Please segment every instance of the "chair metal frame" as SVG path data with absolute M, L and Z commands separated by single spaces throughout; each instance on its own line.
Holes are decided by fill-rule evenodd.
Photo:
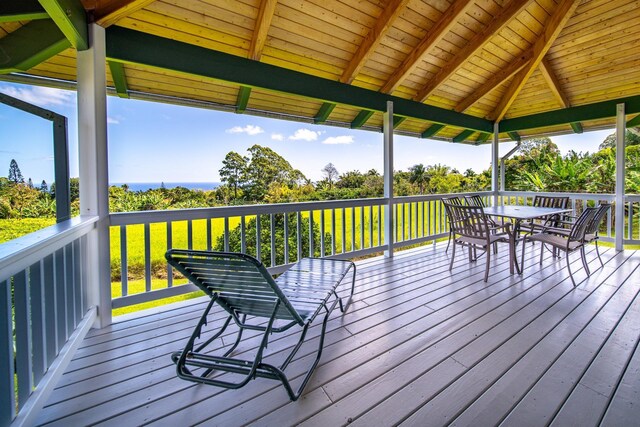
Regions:
M 453 232 L 453 251 L 449 269 L 451 272 L 455 258 L 456 248 L 458 245 L 469 248 L 469 257 L 470 263 L 476 259 L 472 255 L 472 250 L 481 249 L 485 251 L 486 257 L 486 263 L 484 281 L 487 283 L 490 269 L 491 255 L 490 246 L 497 242 L 509 243 L 509 251 L 510 271 L 513 275 L 515 255 L 514 252 L 515 242 L 510 223 L 500 226 L 492 226 L 484 212 L 482 206 L 457 205 L 446 202 L 443 202 L 446 210 L 453 219 L 451 223 Z
M 540 231 L 547 227 L 556 227 L 564 218 L 564 216 L 558 215 L 554 215 L 550 217 L 540 217 L 525 223 L 521 229 L 528 228 L 527 234 L 532 234 L 536 231 Z M 566 196 L 548 196 L 536 195 L 531 206 L 540 207 L 549 207 L 565 209 L 569 206 L 570 201 L 570 197 Z
M 449 223 L 449 234 L 448 239 L 447 246 L 444 253 L 447 253 L 452 239 L 453 238 L 453 234 L 452 219 L 447 209 L 445 207 L 445 212 L 447 216 Z M 456 205 L 462 205 L 464 201 L 457 196 L 452 196 L 450 197 L 444 197 L 440 200 L 444 203 L 448 203 Z
M 524 270 L 524 259 L 526 242 L 542 242 L 540 252 L 540 265 L 542 264 L 545 245 L 549 245 L 555 250 L 560 250 L 564 251 L 569 274 L 574 287 L 576 283 L 571 270 L 569 258 L 569 254 L 577 250 L 580 251 L 582 263 L 588 276 L 591 275 L 587 265 L 586 256 L 584 248 L 585 242 L 585 234 L 587 229 L 592 222 L 598 208 L 592 207 L 586 207 L 579 217 L 573 222 L 569 230 L 562 230 L 556 226 L 548 226 L 543 228 L 541 232 L 525 236 L 522 240 L 521 268 Z M 554 219 L 549 222 L 555 224 Z
M 183 350 L 175 352 L 170 356 L 175 364 L 178 377 L 189 381 L 232 389 L 238 389 L 257 377 L 279 380 L 293 402 L 299 398 L 320 360 L 328 318 L 337 305 L 343 313 L 350 303 L 354 293 L 356 266 L 351 261 L 311 258 L 304 258 L 274 280 L 260 261 L 246 254 L 236 253 L 170 249 L 165 256 L 168 262 L 211 298 Z M 285 371 L 304 342 L 308 329 L 320 312 L 324 313 L 316 356 L 295 392 Z M 264 353 L 272 334 L 286 331 L 294 327 L 300 328 L 299 339 L 279 367 L 263 361 Z M 262 338 L 253 360 L 231 357 L 241 341 L 244 330 L 262 331 Z M 210 313 L 216 303 L 229 314 L 219 330 L 205 340 L 202 336 Z M 238 328 L 234 342 L 226 351 L 222 350 L 225 344 L 219 339 L 231 323 L 232 319 Z M 351 270 L 351 291 L 346 302 L 339 296 L 336 289 Z M 242 375 L 238 382 L 210 376 L 215 373 L 228 373 Z M 221 355 L 212 354 L 214 350 L 223 351 Z M 220 341 L 217 348 L 211 345 L 216 341 Z

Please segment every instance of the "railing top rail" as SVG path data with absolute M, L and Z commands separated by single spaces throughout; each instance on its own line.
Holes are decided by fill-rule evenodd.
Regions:
M 499 194 L 501 196 L 513 196 L 529 196 L 533 197 L 537 195 L 542 196 L 556 196 L 560 195 L 569 197 L 573 199 L 602 200 L 609 200 L 613 201 L 615 198 L 615 194 L 591 193 L 582 193 L 560 192 L 547 192 L 525 191 L 500 191 Z
M 0 244 L 0 280 L 3 280 L 23 270 L 29 266 L 86 234 L 95 227 L 98 216 L 79 216 L 4 243 Z
M 475 192 L 454 193 L 432 194 L 417 195 L 407 196 L 398 196 L 394 197 L 395 203 L 404 203 L 424 201 L 430 201 L 439 200 L 444 197 L 449 197 L 454 196 L 463 197 L 466 195 L 470 195 L 491 196 L 493 193 L 490 191 L 473 191 Z
M 259 214 L 288 213 L 302 211 L 320 210 L 337 208 L 356 207 L 386 204 L 386 198 L 368 198 L 366 199 L 358 199 L 338 200 L 272 204 L 260 204 L 236 206 L 228 206 L 172 210 L 147 211 L 114 213 L 110 214 L 110 224 L 114 226 L 132 224 L 138 224 L 142 221 L 147 222 L 163 222 L 232 217 L 254 215 Z

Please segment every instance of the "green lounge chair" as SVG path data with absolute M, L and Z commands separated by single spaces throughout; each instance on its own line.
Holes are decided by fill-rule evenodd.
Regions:
M 273 379 L 282 382 L 291 400 L 298 399 L 317 365 L 321 356 L 328 317 L 338 304 L 343 313 L 351 300 L 354 291 L 356 268 L 354 262 L 338 260 L 311 258 L 302 259 L 274 280 L 261 262 L 247 254 L 172 249 L 165 254 L 167 261 L 211 298 L 183 351 L 173 353 L 172 358 L 177 367 L 177 377 L 195 382 L 233 389 L 242 387 L 257 377 Z M 285 371 L 304 341 L 309 327 L 320 313 L 324 313 L 316 358 L 304 376 L 301 384 L 295 392 Z M 279 366 L 263 362 L 263 355 L 272 333 L 283 332 L 295 327 L 300 329 L 299 340 Z M 232 354 L 240 342 L 244 329 L 262 332 L 262 339 L 252 360 L 233 358 Z M 226 320 L 214 335 L 200 338 L 205 334 L 203 330 L 215 302 L 229 314 Z M 229 348 L 220 349 L 221 355 L 212 354 L 212 343 L 217 342 L 232 321 L 239 327 L 235 341 Z M 346 302 L 337 294 L 337 288 L 346 276 L 352 269 L 351 290 Z M 212 377 L 215 373 L 231 373 L 222 378 L 218 376 Z M 238 381 L 228 378 L 234 374 L 240 375 Z

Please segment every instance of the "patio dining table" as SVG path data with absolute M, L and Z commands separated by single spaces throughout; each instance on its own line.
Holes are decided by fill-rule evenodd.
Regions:
M 514 224 L 513 230 L 515 237 L 513 241 L 516 246 L 517 243 L 522 221 L 529 220 L 567 213 L 573 210 L 565 208 L 544 207 L 540 207 L 520 205 L 505 205 L 503 206 L 490 206 L 483 209 L 485 215 L 503 218 L 508 218 L 513 220 Z M 513 260 L 518 275 L 522 273 L 515 256 Z M 515 252 L 515 246 L 512 250 Z

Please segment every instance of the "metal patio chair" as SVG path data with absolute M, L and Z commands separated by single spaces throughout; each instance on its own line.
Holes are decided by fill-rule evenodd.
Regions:
M 449 234 L 448 239 L 447 246 L 444 253 L 447 253 L 452 239 L 453 233 L 453 229 L 451 223 L 452 219 L 449 211 L 445 207 L 445 211 L 449 222 Z M 456 196 L 452 196 L 450 197 L 444 197 L 440 200 L 444 203 L 444 202 L 456 205 L 463 205 L 463 200 Z
M 514 259 L 514 237 L 510 229 L 511 223 L 495 227 L 491 225 L 481 206 L 469 206 L 459 205 L 443 202 L 452 221 L 451 221 L 453 237 L 453 251 L 449 269 L 451 271 L 455 260 L 456 246 L 460 246 L 469 248 L 469 258 L 470 262 L 475 261 L 476 258 L 472 257 L 472 250 L 480 249 L 485 251 L 486 259 L 486 263 L 484 281 L 487 282 L 489 274 L 491 257 L 491 252 L 489 249 L 494 243 L 503 242 L 509 244 L 509 253 L 510 269 L 513 273 Z
M 566 218 L 563 217 L 565 216 L 555 215 L 551 217 L 541 217 L 522 223 L 521 230 L 526 229 L 528 234 L 541 231 L 545 228 L 558 226 L 559 222 Z M 570 198 L 565 196 L 545 196 L 535 195 L 532 206 L 539 207 L 549 207 L 565 209 L 569 206 Z
M 327 323 L 330 314 L 337 305 L 343 313 L 353 296 L 356 270 L 355 263 L 348 261 L 312 258 L 304 258 L 274 280 L 262 263 L 247 254 L 172 249 L 165 254 L 167 261 L 209 296 L 210 300 L 206 308 L 183 350 L 172 354 L 178 377 L 195 382 L 233 389 L 242 387 L 257 377 L 273 379 L 282 382 L 291 400 L 298 400 L 319 361 L 322 351 Z M 309 327 L 320 313 L 324 313 L 315 360 L 303 376 L 301 384 L 295 392 L 285 371 L 304 341 Z M 291 329 L 298 329 L 300 337 L 279 367 L 264 361 L 266 350 L 271 334 L 283 332 Z M 233 357 L 234 352 L 240 343 L 244 330 L 258 331 L 263 334 L 253 360 Z M 214 304 L 218 305 L 229 314 L 216 333 L 204 329 L 208 322 L 219 323 L 208 318 Z M 352 269 L 351 290 L 346 302 L 337 294 L 337 287 Z M 227 336 L 219 340 L 232 321 L 238 326 L 235 342 Z M 211 377 L 219 372 L 227 375 Z M 212 349 L 214 342 L 220 345 Z
M 569 253 L 580 250 L 582 263 L 588 276 L 590 273 L 587 264 L 584 248 L 586 232 L 595 215 L 598 208 L 592 207 L 588 207 L 583 210 L 581 215 L 571 224 L 571 228 L 567 231 L 561 231 L 559 227 L 555 226 L 544 227 L 540 232 L 525 236 L 522 242 L 521 268 L 524 269 L 524 259 L 526 242 L 541 242 L 540 257 L 540 264 L 542 264 L 545 245 L 551 246 L 554 250 L 560 250 L 564 251 L 568 270 L 572 282 L 575 288 L 576 284 L 570 266 L 569 257 Z M 549 223 L 557 224 L 553 220 Z

